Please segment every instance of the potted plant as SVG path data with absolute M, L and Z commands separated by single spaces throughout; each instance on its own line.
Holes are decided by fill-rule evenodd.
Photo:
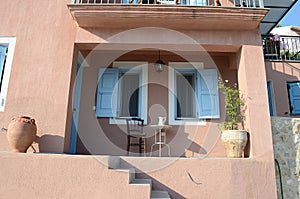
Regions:
M 219 88 L 222 89 L 225 95 L 225 107 L 226 117 L 225 122 L 220 125 L 222 133 L 221 134 L 221 139 L 225 148 L 228 157 L 233 158 L 239 158 L 243 156 L 244 149 L 247 143 L 247 131 L 238 129 L 243 128 L 244 114 L 244 106 L 245 106 L 244 102 L 236 83 L 232 86 L 228 86 L 223 83 L 222 80 L 219 80 Z

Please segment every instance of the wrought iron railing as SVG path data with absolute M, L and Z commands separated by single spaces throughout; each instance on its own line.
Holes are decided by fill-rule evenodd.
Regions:
M 271 36 L 264 37 L 262 40 L 263 48 L 264 52 L 264 56 L 266 60 L 295 60 L 300 61 L 300 36 L 289 36 L 269 35 Z
M 151 5 L 156 4 L 161 5 L 192 6 L 215 6 L 234 7 L 239 7 L 258 8 L 262 8 L 264 7 L 263 2 L 263 0 L 72 0 L 70 1 L 74 4 L 136 4 Z

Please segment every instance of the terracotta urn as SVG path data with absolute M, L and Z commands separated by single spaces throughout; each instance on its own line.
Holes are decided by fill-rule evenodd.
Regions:
M 36 138 L 37 129 L 36 127 L 35 120 L 27 116 L 19 116 L 19 117 L 12 119 L 8 126 L 7 137 L 10 146 L 12 151 L 15 152 L 19 152 L 26 153 L 27 150 Z
M 246 131 L 242 130 L 226 130 L 222 131 L 221 139 L 222 141 L 226 151 L 227 157 L 232 158 L 239 158 L 243 157 L 244 150 L 248 140 L 247 133 Z

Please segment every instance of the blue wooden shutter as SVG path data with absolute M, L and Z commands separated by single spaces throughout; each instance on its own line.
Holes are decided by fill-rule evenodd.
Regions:
M 271 82 L 267 82 L 268 95 L 268 99 L 269 105 L 270 116 L 273 116 L 274 115 L 273 108 L 272 91 L 271 93 Z
M 2 76 L 4 68 L 4 65 L 6 56 L 7 46 L 1 46 L 0 44 L 0 79 L 1 77 L 0 81 L 0 85 L 2 85 Z
M 198 114 L 198 118 L 218 118 L 220 117 L 219 104 L 218 83 L 218 74 L 216 69 L 207 69 L 203 70 L 198 70 L 197 77 L 197 88 Z
M 111 69 L 113 68 L 105 69 L 101 69 L 103 68 L 99 69 L 98 88 L 97 98 L 96 111 L 96 116 L 99 117 L 116 117 L 117 107 L 117 96 L 116 96 L 118 92 L 116 92 L 113 90 L 118 88 L 114 86 L 118 86 L 117 85 L 119 73 L 118 69 Z
M 294 82 L 292 83 L 288 83 L 289 95 L 290 99 L 291 113 L 291 114 L 295 115 L 293 114 L 300 114 L 300 82 Z

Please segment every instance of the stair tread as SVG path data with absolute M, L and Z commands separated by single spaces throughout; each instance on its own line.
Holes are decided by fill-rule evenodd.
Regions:
M 147 184 L 151 185 L 152 184 L 152 180 L 150 179 L 135 179 L 130 183 L 133 184 L 143 184 L 143 185 Z
M 151 199 L 170 199 L 170 197 L 167 191 L 152 191 L 151 194 Z

